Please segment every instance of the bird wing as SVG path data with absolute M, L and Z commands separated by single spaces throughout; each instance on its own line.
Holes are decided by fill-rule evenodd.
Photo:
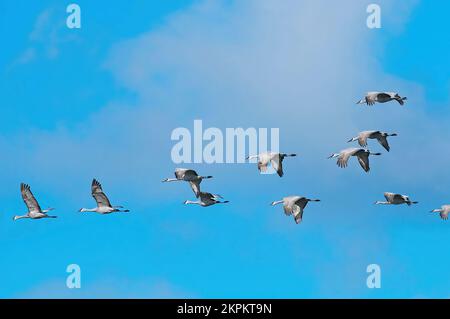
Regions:
M 200 201 L 204 203 L 209 205 L 210 204 L 216 203 L 218 200 L 216 195 L 210 193 L 204 192 L 200 192 L 199 195 Z
M 448 220 L 449 211 L 447 210 L 442 210 L 444 211 L 440 212 L 440 217 L 444 220 Z
M 293 206 L 291 205 L 283 205 L 283 209 L 285 214 L 286 215 L 288 216 L 292 214 L 293 208 Z
M 93 196 L 96 202 L 98 207 L 112 207 L 112 206 L 108 198 L 103 191 L 102 188 L 101 184 L 95 179 L 93 179 L 91 189 L 92 196 Z
M 366 152 L 361 152 L 357 154 L 358 161 L 365 172 L 369 172 L 370 171 L 369 160 L 369 154 Z
M 278 175 L 281 177 L 284 175 L 282 163 L 283 159 L 281 155 L 279 154 L 278 153 L 271 161 L 272 165 L 276 170 Z
M 181 178 L 188 180 L 190 180 L 197 179 L 198 175 L 196 171 L 191 169 L 189 169 L 184 171 L 184 176 Z
M 395 195 L 396 194 L 389 193 L 385 192 L 387 193 L 384 193 L 384 198 L 385 196 L 386 201 L 391 203 L 392 202 Z
M 291 196 L 283 198 L 283 207 L 285 215 L 290 215 L 293 213 L 295 202 L 299 200 L 302 197 L 296 196 Z
M 388 141 L 386 136 L 379 134 L 377 137 L 378 142 L 383 146 L 385 150 L 389 152 L 391 148 L 389 145 Z
M 174 174 L 177 179 L 182 180 L 184 177 L 187 171 L 190 171 L 187 169 L 179 168 L 177 169 L 176 169 Z
M 363 131 L 365 132 L 360 132 L 358 136 L 358 142 L 361 147 L 366 147 L 367 145 L 367 139 L 375 132 L 373 131 Z
M 365 97 L 366 104 L 371 106 L 372 105 L 376 104 L 375 103 L 378 92 L 368 92 L 366 96 Z
M 295 204 L 295 208 L 296 208 L 294 212 L 294 219 L 296 223 L 297 224 L 301 223 L 303 215 L 303 210 L 301 209 L 296 205 Z
M 267 163 L 264 163 L 260 161 L 258 161 L 258 168 L 259 172 L 266 172 L 267 170 Z
M 406 201 L 405 198 L 406 197 L 400 194 L 393 194 L 392 196 L 392 200 L 395 201 Z
M 377 94 L 377 100 L 380 102 L 386 102 L 392 99 L 393 98 L 390 94 L 383 92 L 381 92 Z
M 337 163 L 338 166 L 342 168 L 343 168 L 347 167 L 348 163 L 348 161 L 353 152 L 349 151 L 344 151 L 343 153 L 342 151 L 338 158 Z
M 197 198 L 199 197 L 200 191 L 200 186 L 201 180 L 196 180 L 198 181 L 190 181 L 189 183 L 191 187 L 192 190 Z
M 40 213 L 41 211 L 39 204 L 36 199 L 32 193 L 29 185 L 27 184 L 22 183 L 21 186 L 21 194 L 24 201 L 27 207 L 29 212 L 35 212 Z
M 303 197 L 299 198 L 299 199 L 295 201 L 295 205 L 299 206 L 302 210 L 305 208 L 308 202 L 308 200 L 304 197 Z

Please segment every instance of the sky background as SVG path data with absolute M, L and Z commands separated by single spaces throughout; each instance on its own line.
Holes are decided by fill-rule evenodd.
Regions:
M 377 1 L 382 10 L 382 29 L 368 29 L 366 7 L 373 1 L 192 1 L 77 1 L 81 8 L 82 29 L 68 29 L 65 25 L 67 4 L 63 1 L 6 1 L 0 1 L 0 109 L 0 196 L 1 298 L 353 298 L 450 298 L 449 224 L 428 211 L 450 203 L 448 160 L 450 156 L 450 117 L 449 2 L 416 0 Z M 280 128 L 280 150 L 300 156 L 285 160 L 285 176 L 259 175 L 255 164 L 174 164 L 171 160 L 171 131 L 178 127 L 193 128 L 193 120 L 202 119 L 204 127 Z M 390 139 L 391 151 L 388 155 L 377 143 L 370 142 L 371 150 L 384 153 L 371 161 L 372 171 L 367 175 L 353 159 L 347 169 L 340 169 L 326 156 L 349 146 L 346 141 L 362 130 L 373 129 L 399 133 Z M 183 201 L 194 197 L 186 184 L 160 184 L 178 166 L 190 167 L 215 178 L 202 184 L 204 190 L 224 195 L 231 204 L 210 207 L 184 206 Z M 95 206 L 89 190 L 93 176 L 99 179 L 113 203 L 132 209 L 132 214 L 77 214 L 78 208 Z M 56 220 L 12 220 L 12 216 L 27 212 L 19 193 L 20 182 L 28 182 L 43 207 L 55 207 Z M 294 193 L 323 200 L 306 207 L 303 224 L 297 225 L 269 202 Z M 404 108 L 392 102 L 371 108 L 354 105 L 367 91 L 397 91 L 409 98 Z M 387 191 L 408 194 L 420 205 L 391 207 L 372 205 Z M 66 289 L 66 266 L 75 263 L 81 267 L 82 289 Z M 381 289 L 366 288 L 366 266 L 373 263 L 381 265 Z

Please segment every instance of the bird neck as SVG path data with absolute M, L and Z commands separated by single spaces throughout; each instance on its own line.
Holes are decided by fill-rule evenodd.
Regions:
M 178 179 L 174 178 L 168 178 L 162 181 L 165 182 L 171 182 L 180 181 Z
M 16 220 L 26 218 L 30 218 L 27 214 L 25 215 L 20 215 L 14 216 L 14 220 Z
M 82 212 L 95 212 L 99 209 L 97 207 L 95 208 L 83 208 L 79 211 Z

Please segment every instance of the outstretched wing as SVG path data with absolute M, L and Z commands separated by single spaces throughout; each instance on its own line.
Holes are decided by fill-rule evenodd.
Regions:
M 377 98 L 379 102 L 386 102 L 392 99 L 393 97 L 391 95 L 384 92 L 381 92 L 377 94 Z
M 394 194 L 392 197 L 392 199 L 393 201 L 398 203 L 404 201 L 406 201 L 404 196 L 400 194 Z
M 303 215 L 304 209 L 306 206 L 308 202 L 308 201 L 306 198 L 302 197 L 296 201 L 293 207 L 293 213 L 296 224 L 297 224 L 301 223 Z
M 380 134 L 377 138 L 378 142 L 389 152 L 390 151 L 390 147 L 388 141 L 387 142 L 387 137 Z
M 350 152 L 342 152 L 338 158 L 337 163 L 337 164 L 339 167 L 344 168 L 348 166 L 348 161 L 350 157 L 353 154 Z
M 27 207 L 29 212 L 41 212 L 41 209 L 36 199 L 32 193 L 29 185 L 27 184 L 21 183 L 21 194 L 24 201 Z
M 188 180 L 186 181 L 197 179 L 198 175 L 196 171 L 191 169 L 182 169 L 174 172 L 177 179 Z
M 192 190 L 197 198 L 199 197 L 200 191 L 201 193 L 200 186 L 201 180 L 196 180 L 198 181 L 190 181 L 189 183 L 191 187 Z
M 261 172 L 265 173 L 267 170 L 267 163 L 264 164 L 263 162 L 259 161 L 258 162 L 258 169 L 261 174 Z
M 91 189 L 92 195 L 94 198 L 96 202 L 98 207 L 112 207 L 112 206 L 108 198 L 103 191 L 102 188 L 101 184 L 95 179 L 93 179 Z
M 377 132 L 371 131 L 365 131 L 360 133 L 359 132 L 358 138 L 358 142 L 361 147 L 366 147 L 367 145 L 367 139 L 373 134 Z
M 284 175 L 282 163 L 283 161 L 283 157 L 279 154 L 278 153 L 271 161 L 272 166 L 275 170 L 276 169 L 278 175 L 281 177 Z
M 365 172 L 369 172 L 370 171 L 369 160 L 369 154 L 365 152 L 362 152 L 357 155 L 358 161 Z

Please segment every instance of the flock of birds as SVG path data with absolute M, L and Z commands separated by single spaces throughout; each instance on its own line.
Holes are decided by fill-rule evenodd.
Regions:
M 363 131 L 347 142 L 359 142 L 360 148 L 349 148 L 333 154 L 328 159 L 337 158 L 337 165 L 342 168 L 346 168 L 351 157 L 356 157 L 360 165 L 366 173 L 370 171 L 369 156 L 378 156 L 382 153 L 374 153 L 367 149 L 367 139 L 376 139 L 389 153 L 390 149 L 387 137 L 394 137 L 398 134 L 378 131 Z M 161 182 L 188 182 L 197 200 L 196 201 L 186 200 L 183 204 L 192 204 L 206 207 L 218 204 L 224 204 L 229 203 L 219 195 L 201 191 L 200 185 L 203 180 L 212 178 L 212 176 L 199 176 L 196 171 L 191 169 L 177 168 L 175 172 L 175 178 L 166 178 Z M 113 206 L 104 192 L 101 184 L 94 178 L 91 185 L 91 193 L 97 205 L 95 208 L 81 208 L 79 212 L 92 212 L 100 214 L 108 214 L 118 212 L 130 212 L 121 206 Z M 54 208 L 42 209 L 32 193 L 29 185 L 22 183 L 20 187 L 22 197 L 28 209 L 27 214 L 14 216 L 14 220 L 26 218 L 34 219 L 51 218 L 57 218 L 48 214 Z M 294 217 L 294 221 L 298 224 L 302 221 L 304 209 L 309 202 L 319 202 L 319 199 L 311 199 L 301 196 L 287 196 L 280 200 L 271 202 L 272 207 L 282 203 L 285 215 Z M 260 154 L 248 156 L 246 160 L 257 159 L 259 173 L 266 173 L 270 164 L 280 177 L 284 175 L 282 163 L 286 157 L 293 157 L 297 154 L 288 154 L 276 152 L 265 152 Z M 402 106 L 407 99 L 394 92 L 369 92 L 366 96 L 356 103 L 372 106 L 376 103 L 384 103 L 396 100 Z M 376 201 L 376 205 L 398 205 L 405 204 L 409 206 L 419 202 L 413 201 L 406 195 L 384 192 L 385 201 Z M 450 205 L 443 205 L 442 207 L 431 211 L 433 213 L 439 213 L 442 219 L 447 220 L 450 213 Z

